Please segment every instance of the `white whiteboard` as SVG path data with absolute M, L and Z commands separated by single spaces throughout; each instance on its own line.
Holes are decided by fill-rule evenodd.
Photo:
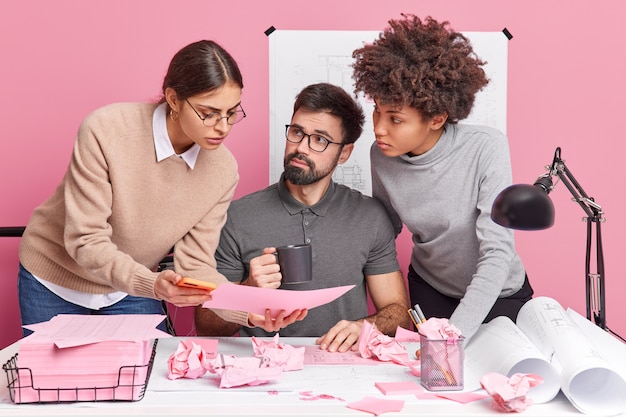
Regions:
M 352 75 L 352 51 L 378 38 L 380 31 L 316 31 L 276 30 L 269 35 L 270 109 L 269 155 L 270 159 L 269 184 L 277 182 L 283 170 L 283 161 L 285 144 L 284 125 L 290 122 L 296 95 L 307 85 L 320 82 L 328 82 L 343 87 L 349 94 L 354 95 Z M 462 32 L 471 42 L 477 55 L 488 63 L 483 68 L 491 82 L 477 95 L 473 111 L 462 123 L 489 125 L 506 133 L 506 103 L 508 38 L 501 32 Z M 367 195 L 371 195 L 369 149 L 374 140 L 372 118 L 373 104 L 360 95 L 359 100 L 365 112 L 366 120 L 363 134 L 356 143 L 353 153 L 347 162 L 338 166 L 333 177 L 335 181 L 356 189 Z

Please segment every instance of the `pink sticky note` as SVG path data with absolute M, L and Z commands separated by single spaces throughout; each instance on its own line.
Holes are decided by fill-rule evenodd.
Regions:
M 483 399 L 489 397 L 489 395 L 481 393 L 463 392 L 458 392 L 454 393 L 437 393 L 436 396 L 440 398 L 443 398 L 455 401 L 463 404 Z
M 388 412 L 398 412 L 402 411 L 405 402 L 402 400 L 393 400 L 383 399 L 367 396 L 361 400 L 347 404 L 348 407 L 354 409 L 371 413 L 375 415 L 379 415 Z
M 415 394 L 416 398 L 423 400 L 431 400 L 440 398 L 437 394 L 424 390 L 425 391 Z
M 376 382 L 375 385 L 383 394 L 388 395 L 395 395 L 416 394 L 421 392 L 425 389 L 418 384 L 412 381 L 399 381 L 397 382 Z
M 191 339 L 187 339 L 187 342 L 191 341 L 196 344 L 200 346 L 206 354 L 208 359 L 213 359 L 217 357 L 218 343 L 218 339 L 210 339 L 195 337 Z

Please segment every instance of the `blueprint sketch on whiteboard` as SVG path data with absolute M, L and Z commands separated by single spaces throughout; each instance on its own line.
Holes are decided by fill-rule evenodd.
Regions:
M 270 108 L 269 156 L 270 160 L 269 184 L 278 181 L 283 170 L 283 161 L 285 145 L 284 126 L 290 122 L 295 98 L 299 91 L 307 85 L 320 82 L 327 82 L 343 87 L 349 94 L 354 95 L 352 75 L 352 51 L 378 38 L 380 31 L 320 31 L 276 30 L 269 36 Z M 493 126 L 506 134 L 507 60 L 507 37 L 501 32 L 462 32 L 470 40 L 477 55 L 488 63 L 484 67 L 490 82 L 487 87 L 478 93 L 472 113 L 462 123 Z M 335 181 L 358 190 L 367 195 L 371 195 L 369 149 L 374 140 L 372 121 L 373 102 L 362 96 L 357 97 L 364 110 L 366 118 L 363 134 L 356 143 L 353 153 L 347 162 L 338 166 L 333 176 Z

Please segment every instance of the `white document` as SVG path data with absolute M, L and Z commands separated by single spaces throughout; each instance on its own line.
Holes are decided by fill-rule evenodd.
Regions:
M 566 311 L 554 299 L 547 297 L 537 297 L 526 303 L 519 313 L 516 325 L 509 319 L 501 317 L 481 326 L 479 330 L 466 346 L 466 362 L 478 378 L 488 372 L 496 372 L 509 376 L 517 372 L 536 374 L 544 378 L 544 383 L 532 388 L 528 396 L 537 402 L 549 401 L 561 390 L 573 405 L 581 412 L 590 414 L 615 415 L 626 411 L 626 371 L 623 359 L 626 355 L 626 346 L 601 329 L 571 310 Z

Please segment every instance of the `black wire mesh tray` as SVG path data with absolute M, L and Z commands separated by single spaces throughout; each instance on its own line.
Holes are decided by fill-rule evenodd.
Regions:
M 123 366 L 119 368 L 116 384 L 109 386 L 79 387 L 73 388 L 42 388 L 37 386 L 31 369 L 17 366 L 18 352 L 2 366 L 6 373 L 11 401 L 17 404 L 28 403 L 57 403 L 111 401 L 124 401 L 129 402 L 141 400 L 145 393 L 153 366 L 158 340 L 154 339 L 151 355 L 148 364 Z

